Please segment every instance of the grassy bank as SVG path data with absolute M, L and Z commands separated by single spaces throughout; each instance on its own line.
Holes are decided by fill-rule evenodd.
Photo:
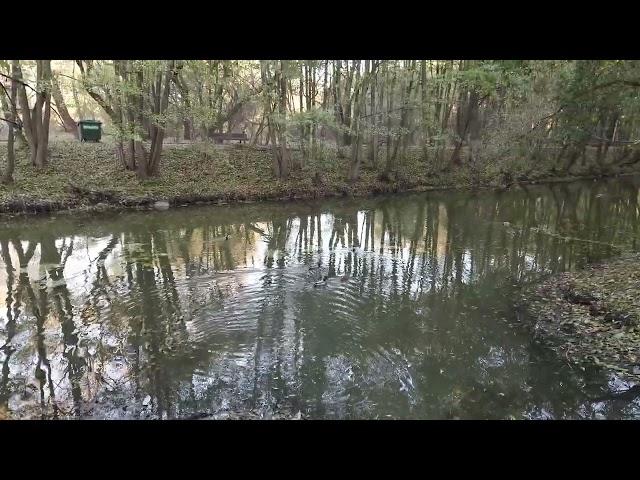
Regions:
M 401 162 L 400 175 L 389 181 L 380 180 L 380 171 L 363 166 L 360 180 L 352 184 L 345 180 L 349 159 L 334 152 L 325 155 L 321 168 L 313 165 L 293 171 L 287 181 L 273 180 L 270 151 L 243 146 L 167 145 L 163 153 L 161 176 L 141 183 L 132 172 L 125 171 L 115 157 L 112 143 L 82 144 L 76 141 L 57 141 L 50 145 L 50 165 L 45 171 L 35 171 L 28 163 L 24 152 L 19 153 L 13 186 L 0 186 L 0 213 L 35 213 L 73 209 L 97 210 L 127 207 L 146 207 L 159 200 L 167 201 L 174 206 L 202 202 L 223 202 L 315 198 L 333 196 L 360 196 L 382 193 L 445 188 L 500 187 L 515 181 L 532 182 L 559 181 L 603 174 L 588 164 L 577 166 L 570 172 L 559 176 L 549 165 L 539 165 L 534 171 L 520 172 L 517 164 L 507 165 L 508 175 L 503 166 L 487 166 L 481 171 L 472 171 L 464 167 L 442 172 L 423 162 L 421 150 L 410 150 Z M 607 174 L 633 173 L 635 166 L 608 169 Z M 322 173 L 321 182 L 313 181 L 318 167 Z M 6 145 L 0 143 L 0 158 L 4 157 Z M 294 152 L 294 159 L 300 155 Z
M 615 372 L 622 377 L 636 381 L 640 380 L 640 283 L 639 254 L 632 254 L 591 266 L 581 271 L 564 273 L 550 278 L 525 292 L 522 301 L 523 308 L 535 321 L 535 328 L 539 338 L 548 343 L 570 362 L 579 366 L 596 365 Z

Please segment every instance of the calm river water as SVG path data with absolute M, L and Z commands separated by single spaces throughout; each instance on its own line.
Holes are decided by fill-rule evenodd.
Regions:
M 629 387 L 604 372 L 576 369 L 534 340 L 530 326 L 512 306 L 520 287 L 553 272 L 574 269 L 625 250 L 636 250 L 640 223 L 640 178 L 630 178 L 517 188 L 504 192 L 445 192 L 311 202 L 179 208 L 163 212 L 136 212 L 0 220 L 0 414 L 15 418 L 186 418 L 207 414 L 210 418 L 415 419 L 448 419 L 639 418 L 640 400 L 606 400 L 607 392 Z

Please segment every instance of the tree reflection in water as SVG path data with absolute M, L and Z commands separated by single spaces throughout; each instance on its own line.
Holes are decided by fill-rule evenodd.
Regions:
M 638 235 L 638 179 L 521 188 L 501 193 L 436 193 L 367 200 L 347 200 L 297 204 L 199 208 L 155 213 L 128 213 L 96 219 L 26 219 L 7 222 L 0 233 L 0 364 L 0 406 L 17 418 L 182 418 L 197 414 L 264 417 L 301 414 L 312 418 L 591 418 L 598 413 L 613 418 L 637 417 L 639 405 L 634 397 L 614 398 L 604 392 L 625 387 L 601 372 L 576 371 L 537 343 L 511 306 L 518 287 L 549 273 L 572 269 L 636 246 Z M 313 287 L 326 274 L 326 286 Z

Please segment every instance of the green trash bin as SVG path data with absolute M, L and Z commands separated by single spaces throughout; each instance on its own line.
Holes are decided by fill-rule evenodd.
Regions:
M 101 134 L 102 132 L 101 128 L 102 122 L 95 120 L 82 120 L 78 123 L 79 133 L 79 137 L 81 142 L 85 142 L 89 141 L 94 142 L 99 142 L 101 138 Z

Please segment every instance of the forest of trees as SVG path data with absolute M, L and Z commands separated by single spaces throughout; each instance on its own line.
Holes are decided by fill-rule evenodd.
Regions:
M 568 171 L 591 147 L 597 165 L 606 164 L 610 147 L 635 145 L 640 137 L 637 111 L 640 106 L 640 62 L 611 60 L 581 61 L 467 60 L 153 60 L 0 61 L 0 116 L 7 131 L 7 156 L 0 167 L 1 183 L 12 183 L 17 151 L 23 147 L 35 169 L 47 167 L 50 127 L 76 134 L 76 121 L 88 117 L 102 117 L 115 138 L 114 150 L 124 169 L 134 171 L 141 180 L 161 174 L 163 144 L 169 135 L 186 142 L 210 142 L 216 133 L 245 131 L 252 146 L 269 148 L 272 153 L 274 178 L 285 180 L 294 169 L 306 169 L 320 180 L 325 162 L 346 159 L 345 179 L 356 183 L 364 167 L 378 172 L 381 181 L 397 178 L 409 148 L 418 150 L 426 168 L 443 172 L 464 166 L 472 170 L 515 160 L 533 169 L 541 156 L 553 155 L 562 171 Z M 621 148 L 613 155 L 615 164 L 636 163 L 640 157 L 632 148 Z M 291 150 L 302 152 L 294 159 Z

